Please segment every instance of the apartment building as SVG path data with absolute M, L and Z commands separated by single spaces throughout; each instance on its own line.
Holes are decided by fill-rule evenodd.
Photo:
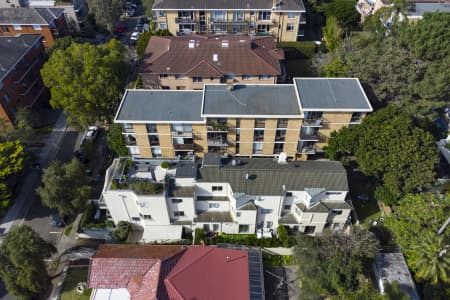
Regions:
M 41 101 L 45 101 L 49 99 L 49 94 L 42 81 L 40 70 L 44 62 L 44 49 L 41 42 L 43 38 L 41 35 L 26 34 L 15 36 L 0 36 L 0 119 L 9 125 L 15 124 L 15 113 L 18 107 L 30 107 Z
M 271 36 L 278 41 L 297 41 L 300 37 L 304 36 L 304 24 L 306 24 L 305 9 L 302 0 L 244 0 L 240 1 L 194 0 L 181 1 L 171 0 L 155 0 L 152 9 L 154 14 L 153 21 L 158 29 L 167 29 L 174 35 L 190 35 L 193 33 L 203 34 L 207 33 L 218 34 L 230 33 L 239 34 L 251 34 Z
M 142 239 L 146 241 L 180 239 L 183 230 L 191 231 L 198 227 L 208 232 L 214 232 L 256 234 L 260 237 L 271 237 L 276 231 L 279 224 L 287 226 L 292 230 L 312 235 L 320 234 L 325 228 L 336 229 L 343 229 L 347 223 L 352 207 L 346 200 L 348 195 L 348 186 L 346 172 L 341 163 L 333 161 L 307 161 L 289 162 L 271 159 L 221 158 L 218 154 L 207 153 L 201 162 L 197 161 L 177 161 L 165 170 L 160 165 L 161 160 L 152 160 L 133 162 L 124 158 L 115 160 L 107 171 L 100 207 L 106 209 L 114 222 L 129 221 L 135 229 L 142 231 Z
M 28 8 L 4 8 L 0 9 L 0 36 L 14 36 L 20 34 L 38 34 L 43 36 L 42 44 L 46 48 L 50 48 L 53 44 L 55 39 L 66 34 L 68 30 L 63 8 Z
M 305 160 L 310 155 L 323 150 L 332 131 L 348 126 L 359 124 L 366 113 L 371 112 L 372 108 L 357 78 L 294 78 L 294 84 L 205 84 L 203 91 L 183 90 L 126 90 L 114 121 L 123 125 L 125 138 L 131 155 L 134 159 L 202 157 L 204 153 L 212 152 L 237 156 L 258 157 L 275 157 L 284 152 L 289 158 Z
M 139 68 L 138 72 L 142 79 L 144 88 L 155 88 L 185 90 L 193 90 L 202 89 L 205 83 L 239 82 L 246 83 L 276 83 L 278 78 L 282 73 L 280 65 L 280 60 L 284 59 L 284 51 L 277 47 L 272 37 L 235 36 L 231 35 L 222 36 L 202 35 L 194 35 L 188 37 L 152 36 L 145 51 L 144 58 Z

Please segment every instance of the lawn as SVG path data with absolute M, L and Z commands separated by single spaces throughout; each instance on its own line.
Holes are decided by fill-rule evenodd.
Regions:
M 349 170 L 348 174 L 348 178 L 351 197 L 354 206 L 358 217 L 360 222 L 363 223 L 368 224 L 369 220 L 373 221 L 378 219 L 381 214 L 379 207 L 375 198 L 374 199 L 375 184 L 374 180 L 358 172 L 353 172 Z M 367 200 L 357 199 L 361 195 L 367 195 Z
M 80 282 L 87 282 L 88 268 L 87 266 L 85 267 L 72 267 L 68 268 L 64 281 L 61 291 L 60 298 L 62 300 L 89 300 L 91 292 L 91 289 L 87 289 L 82 295 L 76 291 L 77 284 Z

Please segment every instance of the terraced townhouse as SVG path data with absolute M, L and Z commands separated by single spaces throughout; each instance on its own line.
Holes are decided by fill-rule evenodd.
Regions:
M 155 158 L 174 159 L 187 159 L 195 157 L 202 157 L 206 153 L 216 153 L 239 157 L 276 157 L 280 156 L 296 160 L 306 160 L 308 156 L 321 151 L 326 144 L 332 131 L 359 124 L 366 114 L 372 111 L 371 105 L 358 79 L 354 78 L 294 78 L 293 84 L 205 84 L 202 90 L 126 90 L 116 115 L 114 123 L 123 124 L 123 132 L 130 154 L 134 160 L 143 160 Z
M 241 83 L 277 83 L 277 78 L 283 75 L 280 61 L 284 59 L 284 53 L 282 49 L 276 47 L 275 41 L 270 37 L 233 36 L 196 35 L 187 37 L 159 36 L 151 37 L 145 51 L 143 60 L 139 67 L 138 72 L 142 79 L 144 88 L 153 88 L 185 90 L 202 90 L 205 83 L 243 82 Z
M 152 10 L 154 14 L 153 21 L 158 29 L 167 29 L 174 35 L 190 35 L 194 33 L 203 34 L 209 33 L 218 34 L 230 33 L 239 34 L 252 34 L 270 36 L 274 37 L 278 41 L 297 41 L 300 37 L 304 36 L 304 24 L 306 24 L 305 8 L 302 0 L 187 0 L 183 1 L 173 0 L 156 0 L 153 5 Z

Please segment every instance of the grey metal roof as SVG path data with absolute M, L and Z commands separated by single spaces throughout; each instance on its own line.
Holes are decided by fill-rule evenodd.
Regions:
M 16 36 L 4 36 L 0 37 L 0 80 L 2 80 L 10 71 L 20 58 L 24 55 L 38 42 L 42 39 L 42 35 L 28 34 Z
M 415 11 L 407 11 L 407 16 L 417 17 L 419 16 L 423 16 L 424 13 L 429 12 L 450 12 L 450 4 L 448 3 L 422 3 L 416 2 L 415 5 Z
M 297 224 L 299 223 L 295 216 L 291 213 L 289 213 L 279 218 L 279 223 L 282 224 Z
M 365 111 L 372 111 L 372 108 L 360 84 L 358 79 L 354 78 L 294 78 L 294 83 L 296 86 L 300 99 L 301 105 L 303 110 L 334 110 Z
M 194 162 L 184 161 L 186 162 L 181 162 L 177 163 L 176 168 L 175 178 L 196 178 L 197 172 L 197 167 L 195 163 Z
M 127 90 L 124 95 L 120 106 L 116 116 L 116 121 L 121 122 L 171 122 L 175 121 L 184 122 L 199 122 L 204 120 L 200 115 L 202 100 L 202 91 L 187 91 L 165 90 Z
M 199 201 L 229 201 L 229 198 L 226 196 L 197 196 L 196 200 Z
M 257 208 L 253 201 L 249 201 L 249 202 L 242 206 L 237 208 L 239 210 L 257 210 Z
M 152 10 L 177 9 L 203 10 L 226 9 L 243 9 L 266 10 L 272 10 L 273 4 L 273 0 L 155 0 Z M 302 0 L 283 0 L 277 10 L 286 11 L 306 11 Z
M 206 116 L 223 115 L 228 115 L 275 116 L 279 115 L 294 116 L 300 115 L 300 109 L 293 85 L 246 85 L 236 84 L 231 91 L 226 84 L 220 85 L 204 85 L 204 101 L 202 114 Z
M 208 222 L 227 223 L 232 223 L 233 219 L 230 213 L 230 212 L 210 211 L 206 211 L 199 214 L 198 215 L 194 220 L 196 222 L 204 223 L 205 222 L 210 223 Z
M 303 190 L 306 188 L 322 188 L 333 191 L 348 191 L 348 185 L 346 172 L 341 163 L 333 161 L 303 161 L 289 162 L 286 164 L 279 164 L 272 159 L 246 159 L 240 158 L 241 164 L 234 166 L 228 160 L 222 168 L 200 168 L 198 180 L 201 182 L 229 182 L 234 193 L 243 193 L 247 195 L 281 195 L 283 192 L 283 186 L 288 191 Z M 249 180 L 246 179 L 246 174 L 248 174 Z
M 171 186 L 168 191 L 168 196 L 171 197 L 191 198 L 193 197 L 195 192 L 195 188 L 193 187 L 173 186 Z
M 4 8 L 0 9 L 0 24 L 3 25 L 9 24 L 10 25 L 14 24 L 17 25 L 46 25 L 50 24 L 53 20 L 57 19 L 63 13 L 64 9 L 60 8 L 31 8 L 27 7 L 25 8 Z
M 221 158 L 219 154 L 217 153 L 211 152 L 207 152 L 209 153 L 205 153 L 202 160 L 202 167 L 219 167 L 221 163 Z

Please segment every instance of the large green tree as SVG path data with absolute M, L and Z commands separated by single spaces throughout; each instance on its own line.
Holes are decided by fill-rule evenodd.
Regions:
M 46 271 L 46 267 L 43 259 L 48 257 L 56 250 L 53 246 L 42 239 L 37 233 L 33 231 L 31 227 L 25 225 L 21 225 L 11 229 L 3 240 L 0 249 L 0 273 L 7 289 L 9 293 L 21 299 L 31 299 L 35 298 L 46 289 L 49 278 Z
M 370 275 L 370 268 L 371 262 L 379 250 L 379 244 L 374 235 L 366 230 L 356 228 L 349 233 L 325 231 L 320 237 L 311 237 L 303 235 L 299 235 L 295 249 L 295 254 L 299 267 L 299 273 L 302 299 L 317 299 L 321 296 L 342 295 L 349 291 L 354 292 L 363 288 L 363 284 Z
M 334 16 L 329 16 L 326 21 L 326 25 L 323 29 L 323 35 L 326 45 L 326 46 L 329 51 L 333 51 L 340 44 L 343 34 L 343 30 Z
M 357 11 L 355 7 L 357 2 L 353 0 L 335 0 L 330 2 L 323 5 L 324 11 L 327 18 L 335 17 L 341 26 L 345 29 L 349 29 L 357 25 L 360 20 L 361 16 Z
M 341 155 L 354 154 L 359 167 L 363 173 L 369 176 L 374 176 L 382 181 L 384 185 L 392 195 L 399 196 L 406 192 L 410 192 L 419 187 L 428 187 L 435 177 L 435 168 L 439 158 L 432 135 L 418 125 L 414 118 L 395 106 L 389 106 L 366 117 L 360 126 L 345 128 L 331 135 L 328 145 L 325 150 L 329 158 L 336 159 Z
M 4 179 L 9 176 L 15 174 L 20 171 L 23 167 L 25 158 L 24 147 L 21 142 L 17 141 L 12 141 L 0 142 L 0 179 Z
M 80 164 L 78 160 L 74 158 L 71 162 L 64 164 L 58 161 L 53 161 L 43 173 L 42 180 L 43 185 L 37 189 L 37 192 L 41 198 L 44 205 L 48 207 L 57 209 L 61 215 L 66 216 L 74 215 L 82 210 L 86 205 L 91 189 L 87 183 L 87 179 L 84 167 Z
M 42 68 L 41 72 L 45 85 L 51 89 L 51 98 L 50 103 L 53 108 L 62 108 L 67 115 L 69 123 L 77 128 L 82 129 L 97 122 L 111 123 L 119 102 L 128 72 L 128 65 L 124 61 L 124 47 L 116 40 L 112 39 L 106 44 L 97 46 L 86 43 L 82 44 L 73 42 L 65 49 L 56 49 Z

